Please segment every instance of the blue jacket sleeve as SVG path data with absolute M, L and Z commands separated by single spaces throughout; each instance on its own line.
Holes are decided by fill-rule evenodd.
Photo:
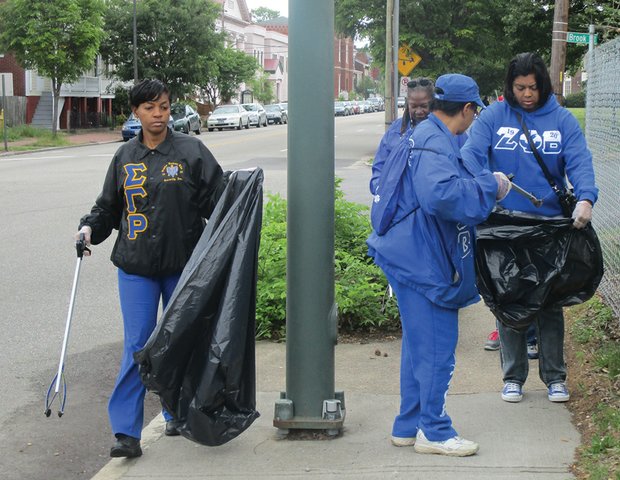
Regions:
M 489 168 L 489 161 L 491 146 L 491 141 L 493 137 L 492 114 L 488 109 L 482 112 L 478 119 L 475 120 L 468 132 L 468 137 L 465 143 L 461 148 L 461 155 L 464 159 L 476 161 L 477 163 L 486 168 Z
M 496 204 L 497 182 L 490 171 L 479 166 L 475 171 L 467 170 L 460 161 L 453 153 L 442 151 L 441 146 L 436 144 L 432 149 L 440 153 L 425 151 L 416 156 L 418 161 L 412 162 L 412 178 L 414 189 L 417 193 L 421 209 L 426 213 L 449 221 L 462 223 L 468 225 L 477 225 L 486 219 Z
M 598 188 L 596 187 L 593 166 L 592 156 L 587 146 L 585 137 L 582 132 L 578 122 L 574 116 L 567 110 L 563 110 L 562 129 L 562 151 L 566 174 L 574 190 L 576 197 L 580 200 L 589 200 L 594 204 L 598 197 Z
M 372 167 L 372 174 L 370 182 L 370 191 L 374 196 L 378 184 L 378 180 L 384 165 L 391 152 L 398 144 L 401 138 L 400 131 L 402 120 L 399 118 L 393 122 L 383 136 L 376 152 Z

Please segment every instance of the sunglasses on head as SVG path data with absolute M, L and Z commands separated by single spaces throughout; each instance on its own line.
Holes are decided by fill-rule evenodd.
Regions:
M 407 85 L 408 88 L 414 88 L 418 86 L 418 85 L 424 87 L 431 85 L 432 83 L 429 79 L 425 78 L 421 78 L 419 79 L 415 79 L 408 82 Z

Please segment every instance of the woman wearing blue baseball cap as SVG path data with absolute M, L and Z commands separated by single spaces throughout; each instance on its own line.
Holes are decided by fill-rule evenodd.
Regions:
M 396 416 L 392 431 L 392 443 L 397 446 L 413 445 L 416 452 L 460 456 L 474 455 L 478 449 L 477 443 L 459 437 L 446 410 L 445 401 L 455 365 L 455 353 L 458 336 L 458 310 L 479 300 L 475 279 L 473 248 L 475 231 L 473 227 L 488 217 L 497 200 L 503 198 L 511 188 L 506 175 L 489 171 L 475 161 L 465 162 L 461 157 L 457 136 L 469 128 L 480 108 L 484 108 L 476 82 L 472 78 L 458 74 L 447 74 L 438 78 L 428 119 L 419 124 L 407 139 L 402 141 L 386 163 L 378 180 L 371 212 L 373 232 L 368 239 L 369 254 L 382 269 L 397 296 L 403 330 L 400 379 L 401 397 L 400 413 Z

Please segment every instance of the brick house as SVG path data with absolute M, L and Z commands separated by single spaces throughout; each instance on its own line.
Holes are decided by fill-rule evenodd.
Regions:
M 57 125 L 62 129 L 73 128 L 87 128 L 95 126 L 108 125 L 111 116 L 113 95 L 109 88 L 113 80 L 103 75 L 102 61 L 98 58 L 94 67 L 89 72 L 85 72 L 75 83 L 62 86 L 60 93 L 59 116 Z M 5 78 L 6 89 L 12 92 L 12 96 L 26 98 L 26 108 L 25 123 L 44 128 L 52 128 L 52 107 L 53 103 L 51 79 L 42 77 L 35 71 L 22 68 L 13 55 L 6 53 L 0 56 L 0 72 Z

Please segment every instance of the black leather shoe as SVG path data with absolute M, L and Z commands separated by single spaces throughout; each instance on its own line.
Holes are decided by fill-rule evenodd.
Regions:
M 122 434 L 116 434 L 117 440 L 110 452 L 110 456 L 115 458 L 122 457 L 131 458 L 138 457 L 142 455 L 142 451 L 140 445 L 140 439 L 139 439 Z
M 171 420 L 166 422 L 166 425 L 164 434 L 167 436 L 179 436 L 180 434 L 179 430 L 177 429 L 181 426 L 181 422 L 175 421 L 176 420 Z

